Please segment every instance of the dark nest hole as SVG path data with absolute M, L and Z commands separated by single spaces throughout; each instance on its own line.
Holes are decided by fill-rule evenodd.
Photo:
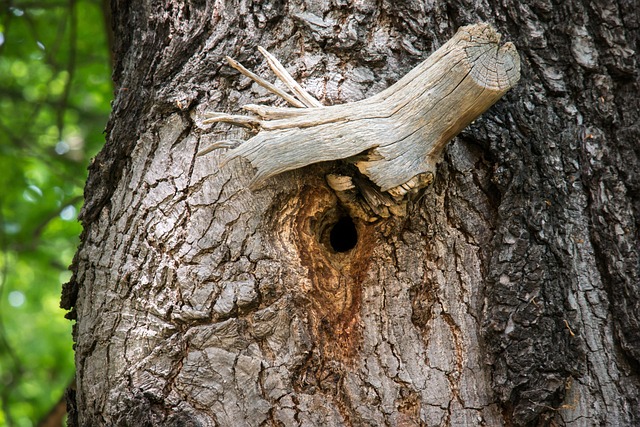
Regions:
M 358 236 L 356 226 L 351 217 L 345 215 L 338 218 L 338 219 L 334 224 L 329 226 L 329 246 L 336 252 L 341 253 L 348 252 L 356 246 L 358 241 Z

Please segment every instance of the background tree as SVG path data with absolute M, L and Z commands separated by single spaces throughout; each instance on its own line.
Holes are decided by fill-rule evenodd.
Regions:
M 64 290 L 63 305 L 75 319 L 77 391 L 71 394 L 73 424 L 88 425 L 638 425 L 638 225 L 639 205 L 637 29 L 639 11 L 632 2 L 578 1 L 562 2 L 433 2 L 253 1 L 129 2 L 115 0 L 113 10 L 116 97 L 107 131 L 107 144 L 91 166 L 81 218 L 85 228 L 71 281 Z M 307 90 L 328 105 L 361 99 L 389 86 L 454 34 L 459 26 L 480 21 L 490 22 L 520 49 L 522 61 L 521 83 L 450 145 L 432 186 L 410 204 L 407 216 L 368 224 L 355 220 L 356 244 L 349 250 L 334 230 L 345 214 L 323 177 L 340 166 L 338 162 L 315 165 L 278 176 L 254 192 L 246 189 L 254 171 L 240 160 L 220 168 L 218 155 L 196 158 L 195 153 L 213 140 L 244 135 L 223 125 L 210 130 L 198 125 L 204 109 L 233 112 L 246 103 L 278 103 L 277 99 L 224 65 L 225 54 L 265 73 L 267 68 L 255 49 L 260 44 L 276 55 Z

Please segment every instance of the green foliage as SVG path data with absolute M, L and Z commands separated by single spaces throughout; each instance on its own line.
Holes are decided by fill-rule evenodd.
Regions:
M 65 312 L 59 308 L 61 285 L 71 277 L 67 270 L 76 248 L 81 228 L 76 218 L 81 203 L 87 165 L 103 144 L 103 131 L 110 108 L 109 104 L 112 94 L 106 33 L 101 1 L 79 0 L 10 1 L 0 4 L 0 425 L 30 426 L 37 424 L 58 401 L 72 380 L 74 371 L 70 320 L 63 319 Z

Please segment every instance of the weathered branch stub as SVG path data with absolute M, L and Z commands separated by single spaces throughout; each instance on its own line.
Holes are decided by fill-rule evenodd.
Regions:
M 421 187 L 431 182 L 436 166 L 447 143 L 517 83 L 520 77 L 520 59 L 513 43 L 499 44 L 501 36 L 489 24 L 477 24 L 460 28 L 453 38 L 396 83 L 378 94 L 360 101 L 324 107 L 295 82 L 273 56 L 261 49 L 272 69 L 294 93 L 296 108 L 249 105 L 243 107 L 258 117 L 208 113 L 203 123 L 225 122 L 248 127 L 257 131 L 256 135 L 239 144 L 226 141 L 214 144 L 200 153 L 204 154 L 216 148 L 232 148 L 225 159 L 240 157 L 248 159 L 256 170 L 255 183 L 259 183 L 277 174 L 319 162 L 345 159 L 353 164 L 384 192 L 389 192 L 397 201 L 412 189 Z M 334 177 L 328 181 L 335 190 L 350 188 L 354 184 Z M 262 80 L 231 60 L 231 65 L 266 87 Z

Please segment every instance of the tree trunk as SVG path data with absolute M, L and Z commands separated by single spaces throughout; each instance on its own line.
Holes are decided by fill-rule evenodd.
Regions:
M 210 1 L 166 2 L 113 0 L 116 94 L 105 147 L 91 166 L 82 215 L 84 234 L 62 302 L 75 324 L 77 389 L 70 392 L 70 425 L 326 426 L 511 425 L 639 425 L 640 299 L 639 279 L 640 159 L 640 80 L 636 60 L 639 20 L 636 2 L 535 0 L 530 6 L 512 0 L 469 3 L 460 1 Z M 277 98 L 224 64 L 226 54 L 262 75 L 270 74 L 256 47 L 263 46 L 277 57 L 306 90 L 327 105 L 364 99 L 391 85 L 450 38 L 461 25 L 487 21 L 517 46 L 522 62 L 521 83 L 448 145 L 431 186 L 408 203 L 407 214 L 369 223 L 350 218 L 324 180 L 341 162 L 321 163 L 278 175 L 253 191 L 247 188 L 256 171 L 240 158 L 220 167 L 220 153 L 196 158 L 196 152 L 216 140 L 247 135 L 222 123 L 207 132 L 196 124 L 206 109 L 236 113 L 243 104 L 281 105 Z

